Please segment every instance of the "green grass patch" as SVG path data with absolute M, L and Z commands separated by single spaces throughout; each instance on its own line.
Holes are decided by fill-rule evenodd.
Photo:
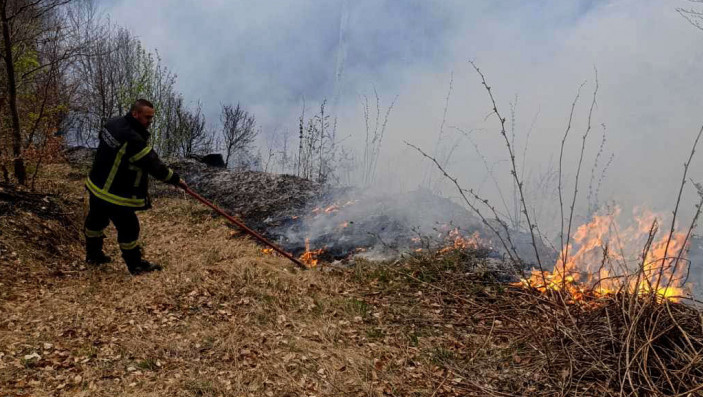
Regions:
M 386 334 L 382 329 L 378 328 L 372 328 L 366 331 L 366 335 L 369 339 L 373 340 L 377 340 L 382 339 L 384 338 Z
M 143 370 L 154 371 L 158 369 L 157 360 L 153 358 L 146 358 L 146 359 L 138 361 L 136 364 L 137 368 L 139 368 Z
M 433 364 L 438 365 L 445 365 L 455 359 L 455 354 L 450 350 L 441 347 L 437 347 L 431 351 L 430 355 L 430 359 Z

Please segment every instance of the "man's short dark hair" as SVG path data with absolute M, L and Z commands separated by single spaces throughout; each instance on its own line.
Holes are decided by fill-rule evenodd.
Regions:
M 139 99 L 135 101 L 131 107 L 130 112 L 133 112 L 137 110 L 140 110 L 145 107 L 154 108 L 154 105 L 149 101 L 145 99 Z

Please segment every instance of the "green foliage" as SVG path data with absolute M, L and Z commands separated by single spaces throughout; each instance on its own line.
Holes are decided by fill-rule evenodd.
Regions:
M 182 95 L 175 89 L 176 77 L 165 65 L 157 52 L 148 51 L 132 33 L 123 28 L 95 26 L 94 29 L 102 32 L 91 44 L 90 55 L 81 60 L 83 67 L 76 69 L 77 79 L 81 86 L 80 90 L 83 94 L 74 106 L 78 111 L 80 123 L 84 128 L 77 129 L 75 139 L 79 142 L 89 142 L 96 138 L 95 134 L 108 119 L 126 114 L 135 100 L 142 98 L 151 101 L 155 108 L 155 116 L 151 126 L 151 144 L 162 156 L 187 155 L 208 151 L 212 143 L 211 134 L 205 127 L 205 119 L 199 106 L 194 110 L 189 109 Z
M 385 333 L 382 329 L 378 328 L 372 328 L 366 331 L 366 335 L 369 339 L 373 340 L 377 340 L 382 339 L 384 338 L 386 334 Z
M 440 347 L 437 348 L 433 349 L 430 355 L 431 362 L 437 365 L 445 365 L 455 359 L 455 354 L 450 350 Z
M 349 299 L 351 300 L 347 300 L 347 307 L 354 315 L 358 315 L 364 318 L 368 316 L 369 311 L 369 307 L 367 303 L 361 300 L 353 299 Z
M 24 45 L 19 45 L 13 47 L 14 66 L 16 75 L 20 76 L 40 66 L 39 58 L 39 54 L 37 50 L 31 47 Z
M 185 390 L 189 392 L 190 395 L 195 396 L 212 396 L 216 395 L 217 390 L 211 381 L 203 380 L 193 380 L 185 382 Z
M 145 370 L 154 371 L 158 369 L 157 360 L 156 360 L 152 358 L 147 358 L 138 362 L 137 363 L 137 367 L 143 370 Z

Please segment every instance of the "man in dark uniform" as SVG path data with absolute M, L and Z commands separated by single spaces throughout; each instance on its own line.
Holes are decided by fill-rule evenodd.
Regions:
M 110 258 L 103 253 L 104 230 L 111 220 L 117 229 L 119 246 L 130 273 L 134 275 L 155 270 L 161 270 L 161 266 L 150 263 L 142 258 L 141 248 L 138 243 L 139 233 L 139 222 L 135 211 L 151 208 L 148 192 L 148 174 L 166 183 L 184 188 L 188 186 L 169 168 L 163 163 L 148 142 L 150 134 L 148 130 L 154 116 L 154 107 L 148 100 L 140 99 L 135 102 L 127 115 L 109 120 L 99 134 L 99 145 L 92 168 L 86 182 L 90 197 L 90 209 L 85 222 L 86 250 L 86 261 L 91 264 L 101 264 L 109 262 Z

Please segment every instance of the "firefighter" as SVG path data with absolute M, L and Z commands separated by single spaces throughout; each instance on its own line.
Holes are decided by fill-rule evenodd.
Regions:
M 107 263 L 112 259 L 103 253 L 104 230 L 112 220 L 117 230 L 119 247 L 129 272 L 133 275 L 163 269 L 159 265 L 150 263 L 144 259 L 138 241 L 140 228 L 136 211 L 151 208 L 148 192 L 148 175 L 171 185 L 187 188 L 187 184 L 172 170 L 163 163 L 148 142 L 150 134 L 148 130 L 154 116 L 154 108 L 152 103 L 140 98 L 132 106 L 127 115 L 109 120 L 99 134 L 99 144 L 92 168 L 86 181 L 90 208 L 85 223 L 86 251 L 86 262 L 95 265 Z

